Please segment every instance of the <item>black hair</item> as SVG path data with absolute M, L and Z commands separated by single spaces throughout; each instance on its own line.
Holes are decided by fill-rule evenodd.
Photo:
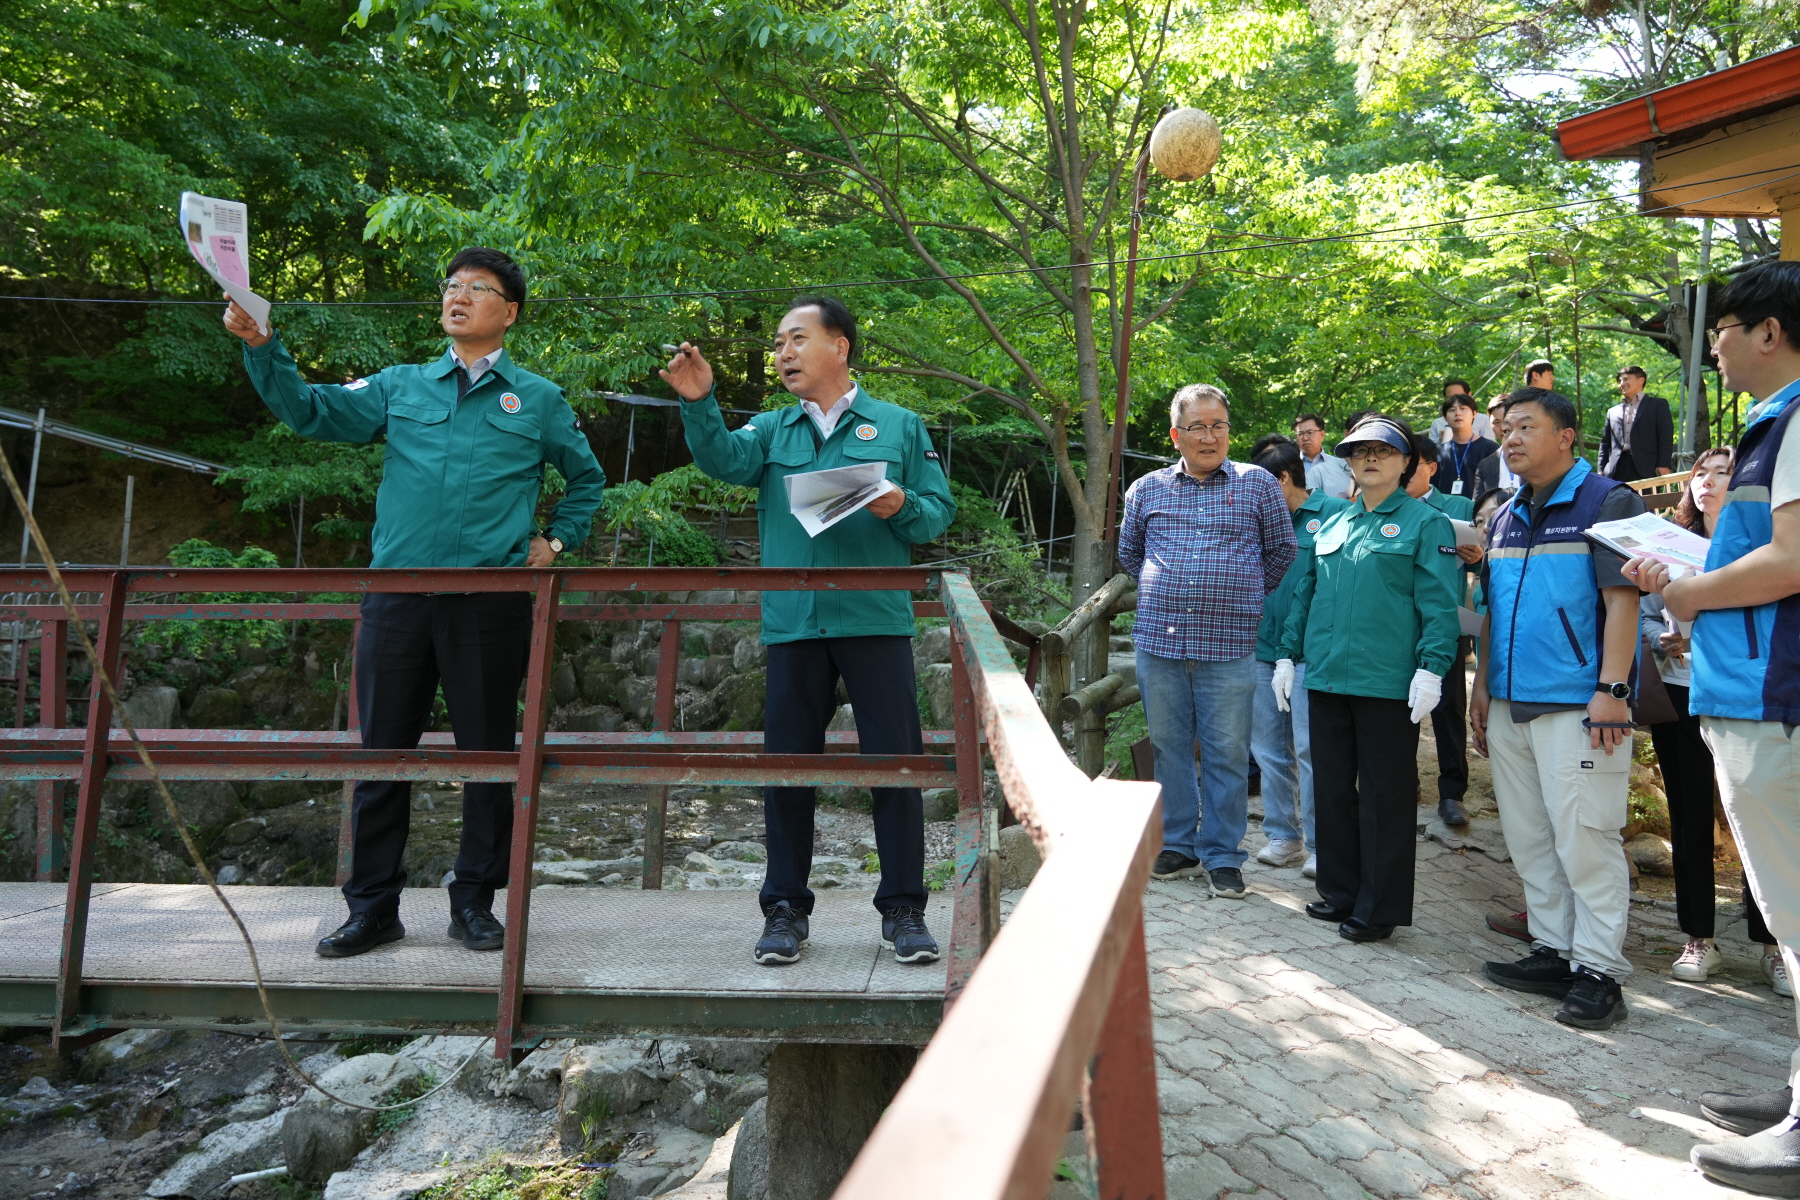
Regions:
M 500 284 L 502 294 L 508 302 L 520 304 L 522 314 L 527 297 L 527 287 L 523 270 L 513 258 L 501 251 L 484 247 L 468 247 L 457 253 L 446 270 L 446 277 L 452 277 L 462 270 L 481 270 L 492 274 Z
M 1527 365 L 1524 372 L 1523 378 L 1529 387 L 1529 381 L 1534 375 L 1544 371 L 1549 371 L 1554 373 L 1555 369 L 1554 363 L 1547 359 L 1538 359 Z
M 1732 279 L 1708 306 L 1718 318 L 1730 317 L 1733 323 L 1745 323 L 1747 328 L 1772 318 L 1778 322 L 1782 333 L 1791 348 L 1800 349 L 1800 262 L 1784 260 L 1764 263 L 1749 269 Z
M 1361 409 L 1351 412 L 1345 419 L 1344 428 L 1346 432 L 1352 431 L 1365 419 L 1381 415 L 1377 410 L 1369 409 Z
M 1508 398 L 1505 413 L 1509 413 L 1512 407 L 1522 403 L 1536 403 L 1550 418 L 1558 429 L 1580 430 L 1579 416 L 1572 402 L 1564 395 L 1556 391 L 1534 387 L 1526 387 L 1514 391 Z
M 1628 375 L 1634 375 L 1640 378 L 1647 380 L 1647 373 L 1641 366 L 1633 364 L 1622 368 L 1618 374 L 1621 376 Z
M 1272 432 L 1261 436 L 1253 443 L 1250 452 L 1252 461 L 1273 446 L 1284 444 L 1295 445 L 1294 440 L 1284 434 Z
M 1470 386 L 1466 380 L 1459 378 L 1453 377 L 1445 380 L 1440 388 L 1440 392 L 1453 386 L 1460 386 L 1464 394 L 1469 394 L 1471 390 Z
M 820 295 L 800 297 L 790 304 L 786 311 L 790 313 L 800 308 L 815 307 L 820 311 L 820 324 L 829 333 L 846 338 L 848 342 L 847 362 L 855 362 L 858 346 L 858 337 L 856 319 L 847 306 L 835 297 Z
M 1285 478 L 1296 487 L 1306 489 L 1305 467 L 1299 449 L 1292 441 L 1277 435 L 1267 435 L 1256 443 L 1261 449 L 1253 451 L 1251 462 L 1279 479 Z
M 1476 412 L 1480 411 L 1473 396 L 1466 392 L 1453 394 L 1444 400 L 1440 408 L 1440 415 L 1447 419 L 1453 407 L 1462 406 L 1467 407 Z
M 1306 412 L 1298 415 L 1294 418 L 1293 425 L 1297 427 L 1300 424 L 1309 420 L 1317 424 L 1321 432 L 1327 427 L 1321 415 L 1316 412 Z
M 1389 416 L 1374 410 L 1364 410 L 1355 416 L 1355 423 L 1349 428 L 1352 433 L 1365 421 L 1381 421 L 1392 425 L 1398 429 L 1412 449 L 1399 480 L 1399 485 L 1403 490 L 1413 477 L 1421 460 L 1420 445 L 1432 444 L 1431 456 L 1433 463 L 1437 461 L 1435 444 L 1417 434 L 1408 421 L 1399 417 Z
M 1503 504 L 1515 494 L 1515 489 L 1503 487 L 1494 487 L 1483 492 L 1475 498 L 1471 511 L 1471 520 L 1478 516 L 1483 506 L 1491 499 L 1496 499 Z
M 1419 464 L 1432 463 L 1434 470 L 1439 460 L 1440 447 L 1437 442 L 1426 434 L 1418 434 L 1412 439 L 1415 453 L 1419 456 Z

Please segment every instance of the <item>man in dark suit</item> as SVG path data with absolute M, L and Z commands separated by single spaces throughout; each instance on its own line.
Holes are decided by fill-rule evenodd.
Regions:
M 1617 379 L 1623 401 L 1608 410 L 1602 434 L 1600 457 L 1601 473 L 1614 480 L 1631 481 L 1671 473 L 1673 460 L 1673 425 L 1667 399 L 1645 393 L 1646 374 L 1641 367 L 1633 365 L 1622 369 Z

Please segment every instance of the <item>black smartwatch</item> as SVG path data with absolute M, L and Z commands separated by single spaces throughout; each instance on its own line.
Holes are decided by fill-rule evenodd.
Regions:
M 1600 683 L 1595 690 L 1599 692 L 1604 692 L 1618 699 L 1627 700 L 1631 698 L 1633 693 L 1630 684 L 1626 682 L 1618 682 L 1616 683 Z

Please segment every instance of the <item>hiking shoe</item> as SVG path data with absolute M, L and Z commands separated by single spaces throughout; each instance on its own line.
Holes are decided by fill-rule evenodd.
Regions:
M 1784 1117 L 1778 1125 L 1736 1141 L 1696 1146 L 1690 1152 L 1690 1160 L 1704 1175 L 1717 1182 L 1761 1195 L 1792 1197 L 1800 1196 L 1800 1118 Z
M 1236 868 L 1220 868 L 1209 871 L 1209 880 L 1212 893 L 1215 897 L 1228 898 L 1242 898 L 1245 894 L 1245 886 L 1241 871 Z
M 1671 972 L 1674 979 L 1690 982 L 1705 982 L 1711 971 L 1718 970 L 1722 963 L 1722 958 L 1715 944 L 1705 939 L 1690 939 L 1673 964 Z
M 1308 855 L 1301 870 L 1303 877 L 1308 878 L 1316 878 L 1317 874 L 1317 855 L 1314 853 Z
M 1285 840 L 1271 840 L 1256 856 L 1257 861 L 1275 867 L 1288 867 L 1302 862 L 1306 857 L 1303 845 L 1299 841 Z
M 755 961 L 762 965 L 777 965 L 795 962 L 808 943 L 809 919 L 786 901 L 778 901 L 765 915 L 765 928 L 754 949 Z
M 1794 993 L 1788 973 L 1784 956 L 1779 953 L 1771 955 L 1765 954 L 1762 959 L 1762 970 L 1766 980 L 1778 996 L 1792 998 Z
M 1509 989 L 1563 998 L 1567 995 L 1574 981 L 1574 975 L 1569 963 L 1552 947 L 1539 947 L 1526 957 L 1513 963 L 1485 962 L 1482 973 L 1491 981 Z
M 1726 1092 L 1704 1092 L 1697 1098 L 1702 1115 L 1714 1124 L 1738 1134 L 1749 1135 L 1771 1128 L 1788 1117 L 1792 1104 L 1792 1087 L 1745 1094 Z
M 1490 914 L 1485 918 L 1487 926 L 1495 932 L 1524 941 L 1532 941 L 1532 935 L 1529 929 L 1527 913 L 1521 912 L 1507 916 L 1496 917 Z
M 896 960 L 901 963 L 934 962 L 940 957 L 939 946 L 929 933 L 924 920 L 924 913 L 918 909 L 904 907 L 882 914 L 882 945 L 892 951 Z
M 1560 1023 L 1591 1030 L 1607 1029 L 1626 1019 L 1629 1015 L 1619 983 L 1612 977 L 1582 965 L 1573 970 L 1573 982 L 1554 1018 Z
M 1198 859 L 1170 850 L 1164 850 L 1159 853 L 1152 867 L 1151 873 L 1153 878 L 1167 880 L 1193 876 L 1199 874 L 1201 869 Z

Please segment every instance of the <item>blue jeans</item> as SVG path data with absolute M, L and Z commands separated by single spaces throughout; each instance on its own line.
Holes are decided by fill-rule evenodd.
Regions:
M 1274 664 L 1258 661 L 1250 748 L 1261 770 L 1265 832 L 1271 841 L 1303 841 L 1308 853 L 1316 851 L 1310 735 L 1303 663 L 1295 663 L 1295 680 L 1290 712 L 1280 712 L 1271 686 Z
M 1199 860 L 1209 870 L 1241 867 L 1247 855 L 1240 847 L 1246 834 L 1252 697 L 1258 679 L 1253 655 L 1217 663 L 1160 658 L 1141 649 L 1136 652 L 1137 676 L 1154 753 L 1156 779 L 1162 785 L 1163 847 Z M 1195 738 L 1200 742 L 1203 783 L 1194 770 Z

